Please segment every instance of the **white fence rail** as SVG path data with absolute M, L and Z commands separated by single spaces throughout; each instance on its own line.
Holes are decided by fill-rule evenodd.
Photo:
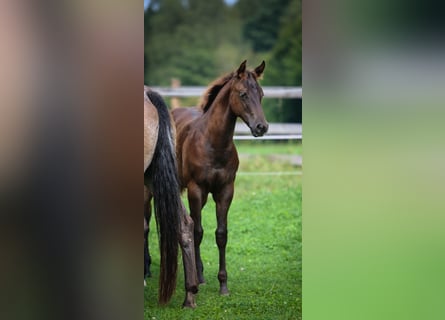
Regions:
M 237 140 L 302 140 L 302 125 L 294 123 L 269 123 L 269 128 L 268 133 L 264 136 L 255 138 L 251 134 L 250 130 L 247 125 L 242 122 L 237 122 L 235 128 L 235 132 L 234 139 Z
M 150 87 L 154 90 L 158 92 L 165 97 L 174 97 L 178 98 L 191 97 L 200 97 L 205 91 L 208 87 L 198 86 L 182 86 L 178 87 Z M 265 98 L 302 98 L 302 87 L 262 87 L 264 92 Z

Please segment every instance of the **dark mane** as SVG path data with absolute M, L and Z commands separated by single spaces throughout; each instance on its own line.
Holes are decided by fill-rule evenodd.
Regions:
M 202 109 L 204 113 L 205 112 L 207 111 L 214 101 L 216 97 L 222 88 L 234 77 L 234 73 L 229 73 L 217 79 L 211 83 L 201 98 L 201 99 L 198 105 L 198 108 Z

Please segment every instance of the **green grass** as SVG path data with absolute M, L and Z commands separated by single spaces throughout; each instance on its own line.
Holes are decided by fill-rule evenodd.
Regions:
M 236 144 L 240 160 L 239 172 L 282 172 L 295 171 L 296 169 L 292 159 L 302 156 L 302 144 L 295 141 L 274 142 L 268 141 L 236 141 Z M 302 170 L 299 167 L 298 170 Z
M 296 140 L 282 141 L 276 141 L 274 142 L 262 140 L 242 140 L 240 141 L 235 141 L 236 146 L 239 154 L 264 155 L 278 154 L 289 155 L 302 155 L 302 144 Z
M 207 285 L 200 286 L 196 299 L 198 307 L 194 310 L 181 309 L 184 296 L 182 266 L 178 278 L 178 287 L 170 303 L 164 307 L 157 306 L 157 286 L 159 271 L 159 258 L 156 232 L 150 233 L 150 245 L 153 262 L 152 267 L 153 278 L 148 279 L 144 294 L 145 299 L 144 314 L 145 319 L 301 319 L 301 180 L 299 175 L 245 175 L 239 174 L 236 181 L 235 196 L 229 212 L 228 223 L 227 265 L 229 296 L 219 296 L 219 283 L 217 278 L 218 266 L 218 251 L 215 241 L 214 233 L 216 226 L 215 207 L 211 197 L 203 211 L 204 238 L 201 247 Z M 300 169 L 281 162 L 271 164 L 267 159 L 271 153 L 263 153 L 263 148 L 284 154 L 291 154 L 287 151 L 290 146 L 286 144 L 261 143 L 256 145 L 251 142 L 238 147 L 239 153 L 248 154 L 257 160 L 242 165 L 242 172 L 296 171 Z M 300 154 L 294 144 L 290 151 Z M 155 230 L 154 218 L 151 220 L 151 230 Z M 255 163 L 262 163 L 259 167 Z

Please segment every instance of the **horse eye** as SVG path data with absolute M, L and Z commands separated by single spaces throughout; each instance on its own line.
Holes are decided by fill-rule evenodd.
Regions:
M 247 93 L 243 91 L 244 92 L 240 92 L 240 97 L 242 98 L 246 98 L 247 97 Z

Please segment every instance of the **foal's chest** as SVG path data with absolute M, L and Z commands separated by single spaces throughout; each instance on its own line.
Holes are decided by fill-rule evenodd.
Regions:
M 232 183 L 235 180 L 236 170 L 227 170 L 227 168 L 212 168 L 210 169 L 204 173 L 205 179 L 205 183 L 209 189 L 209 190 L 213 190 L 218 189 L 225 185 Z
M 224 185 L 232 183 L 235 179 L 236 172 L 238 168 L 239 163 L 237 155 L 227 158 L 215 158 L 208 162 L 201 168 L 199 176 L 200 176 L 201 183 L 206 185 L 210 189 L 217 189 Z

